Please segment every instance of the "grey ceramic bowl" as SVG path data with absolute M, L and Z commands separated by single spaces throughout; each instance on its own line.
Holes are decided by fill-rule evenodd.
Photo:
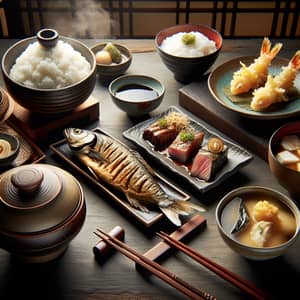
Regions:
M 295 122 L 291 122 L 284 125 L 275 131 L 271 137 L 269 141 L 268 150 L 268 161 L 269 167 L 271 171 L 277 179 L 280 184 L 296 199 L 300 197 L 300 172 L 288 168 L 279 162 L 276 157 L 276 151 L 278 150 L 280 141 L 284 136 L 296 134 L 296 135 L 300 135 L 300 120 Z
M 130 49 L 125 46 L 114 42 L 113 45 L 117 47 L 120 51 L 122 55 L 122 59 L 121 63 L 117 64 L 115 63 L 109 64 L 111 65 L 100 64 L 96 62 L 96 67 L 99 78 L 99 79 L 104 81 L 111 80 L 118 77 L 122 75 L 127 71 L 131 64 L 132 60 L 132 55 Z M 108 44 L 106 43 L 99 43 L 91 47 L 91 51 L 96 55 L 98 51 L 100 51 Z
M 2 72 L 7 89 L 16 102 L 31 111 L 48 114 L 53 114 L 71 111 L 85 101 L 91 94 L 94 88 L 96 80 L 96 66 L 95 57 L 91 50 L 81 42 L 71 38 L 61 36 L 59 39 L 69 44 L 83 55 L 91 65 L 91 69 L 89 73 L 85 78 L 78 82 L 66 87 L 58 89 L 43 89 L 31 88 L 15 81 L 10 78 L 9 73 L 11 68 L 15 63 L 18 56 L 26 49 L 28 45 L 38 40 L 38 37 L 31 37 L 20 41 L 11 46 L 5 53 L 2 58 Z M 49 42 L 51 46 L 52 37 L 57 40 L 57 34 L 51 29 L 43 30 L 43 35 Z M 41 35 L 39 31 L 37 36 Z M 50 32 L 54 32 L 52 36 Z
M 18 138 L 10 134 L 2 133 L 0 133 L 0 140 L 3 140 L 9 143 L 11 148 L 11 152 L 9 152 L 9 154 L 1 158 L 0 156 L 0 167 L 6 167 L 10 165 L 16 158 L 20 150 L 20 143 Z M 0 152 L 2 151 L 2 147 L 0 143 Z
M 152 77 L 143 75 L 124 75 L 117 78 L 110 83 L 109 88 L 109 92 L 113 101 L 120 109 L 124 111 L 129 115 L 135 117 L 147 114 L 159 106 L 162 102 L 165 90 L 163 84 L 156 79 Z M 125 100 L 118 97 L 117 92 L 121 90 L 127 86 L 142 86 L 148 89 L 156 92 L 155 97 L 148 100 L 139 99 L 135 101 Z
M 178 25 L 167 28 L 162 30 L 156 35 L 155 40 L 156 48 L 163 62 L 169 70 L 173 72 L 176 80 L 186 83 L 190 82 L 199 78 L 204 75 L 213 64 L 217 58 L 221 49 L 223 41 L 222 37 L 219 32 L 212 28 L 205 25 L 199 25 L 186 24 L 182 25 Z M 182 32 L 191 32 L 193 31 L 200 32 L 211 40 L 215 41 L 217 50 L 209 55 L 198 57 L 181 57 L 172 55 L 167 53 L 161 49 L 161 45 L 164 39 L 177 33 Z
M 266 260 L 274 258 L 279 256 L 283 254 L 297 239 L 300 226 L 300 216 L 299 211 L 297 207 L 293 201 L 288 197 L 281 193 L 273 189 L 264 187 L 256 186 L 250 186 L 238 188 L 230 192 L 221 199 L 217 206 L 215 215 L 216 217 L 216 221 L 220 234 L 224 241 L 232 250 L 241 255 L 247 258 L 254 260 Z M 224 207 L 233 199 L 237 196 L 243 198 L 243 195 L 250 193 L 258 193 L 262 195 L 271 196 L 286 205 L 291 211 L 294 214 L 296 222 L 296 230 L 294 235 L 286 242 L 275 247 L 265 247 L 261 248 L 255 247 L 251 247 L 241 243 L 234 239 L 232 235 L 224 229 L 221 219 Z

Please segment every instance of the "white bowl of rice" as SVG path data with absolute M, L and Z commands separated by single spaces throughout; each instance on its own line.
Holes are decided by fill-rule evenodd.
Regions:
M 27 109 L 34 112 L 49 114 L 53 114 L 65 112 L 69 112 L 84 102 L 90 95 L 94 88 L 96 80 L 96 64 L 94 55 L 89 48 L 77 40 L 66 37 L 58 37 L 57 32 L 51 29 L 44 29 L 39 31 L 36 37 L 31 37 L 20 41 L 9 48 L 3 56 L 2 61 L 2 72 L 7 89 L 16 102 Z
M 214 29 L 205 25 L 199 25 L 185 24 L 183 25 L 177 25 L 162 30 L 156 35 L 155 40 L 157 50 L 162 60 L 168 69 L 173 72 L 176 80 L 186 83 L 201 78 L 209 69 L 213 64 L 217 58 L 221 49 L 223 41 L 222 36 Z

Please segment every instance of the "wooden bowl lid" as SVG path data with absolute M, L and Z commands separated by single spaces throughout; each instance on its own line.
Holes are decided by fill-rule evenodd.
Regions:
M 33 164 L 17 167 L 9 170 L 0 175 L 0 231 L 6 231 L 18 233 L 34 233 L 42 231 L 48 231 L 58 226 L 67 220 L 75 213 L 78 206 L 83 200 L 83 192 L 77 180 L 70 174 L 57 167 L 44 164 Z

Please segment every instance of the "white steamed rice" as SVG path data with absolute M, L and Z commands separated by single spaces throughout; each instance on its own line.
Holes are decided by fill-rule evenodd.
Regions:
M 54 48 L 46 49 L 39 44 L 39 42 L 35 42 L 29 45 L 26 49 L 16 60 L 16 62 L 11 69 L 9 76 L 14 80 L 28 87 L 42 89 L 56 89 L 65 87 L 80 81 L 88 75 L 91 69 L 89 62 L 77 51 L 69 44 L 60 40 Z
M 214 41 L 208 39 L 206 36 L 199 32 L 189 32 L 195 35 L 195 43 L 191 45 L 187 45 L 182 42 L 182 36 L 187 32 L 180 32 L 175 34 L 164 39 L 161 45 L 161 49 L 167 53 L 175 56 L 184 57 L 198 57 L 207 55 L 216 51 L 217 50 L 216 45 Z

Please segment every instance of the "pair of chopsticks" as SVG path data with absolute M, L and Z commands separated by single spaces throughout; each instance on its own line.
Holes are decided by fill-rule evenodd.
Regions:
M 260 300 L 270 299 L 270 296 L 260 289 L 251 283 L 242 278 L 220 265 L 214 262 L 188 246 L 165 233 L 161 231 L 157 235 L 170 245 L 186 254 L 187 255 L 216 274 L 242 290 L 253 298 Z
M 173 287 L 187 296 L 192 299 L 199 300 L 216 300 L 216 298 L 212 296 L 208 293 L 198 288 L 194 287 L 180 278 L 175 274 L 171 272 L 157 263 L 149 259 L 119 240 L 113 237 L 106 233 L 101 229 L 97 228 L 97 232 L 94 232 L 94 234 L 101 238 L 108 244 L 117 250 L 121 253 L 126 256 L 164 281 Z

